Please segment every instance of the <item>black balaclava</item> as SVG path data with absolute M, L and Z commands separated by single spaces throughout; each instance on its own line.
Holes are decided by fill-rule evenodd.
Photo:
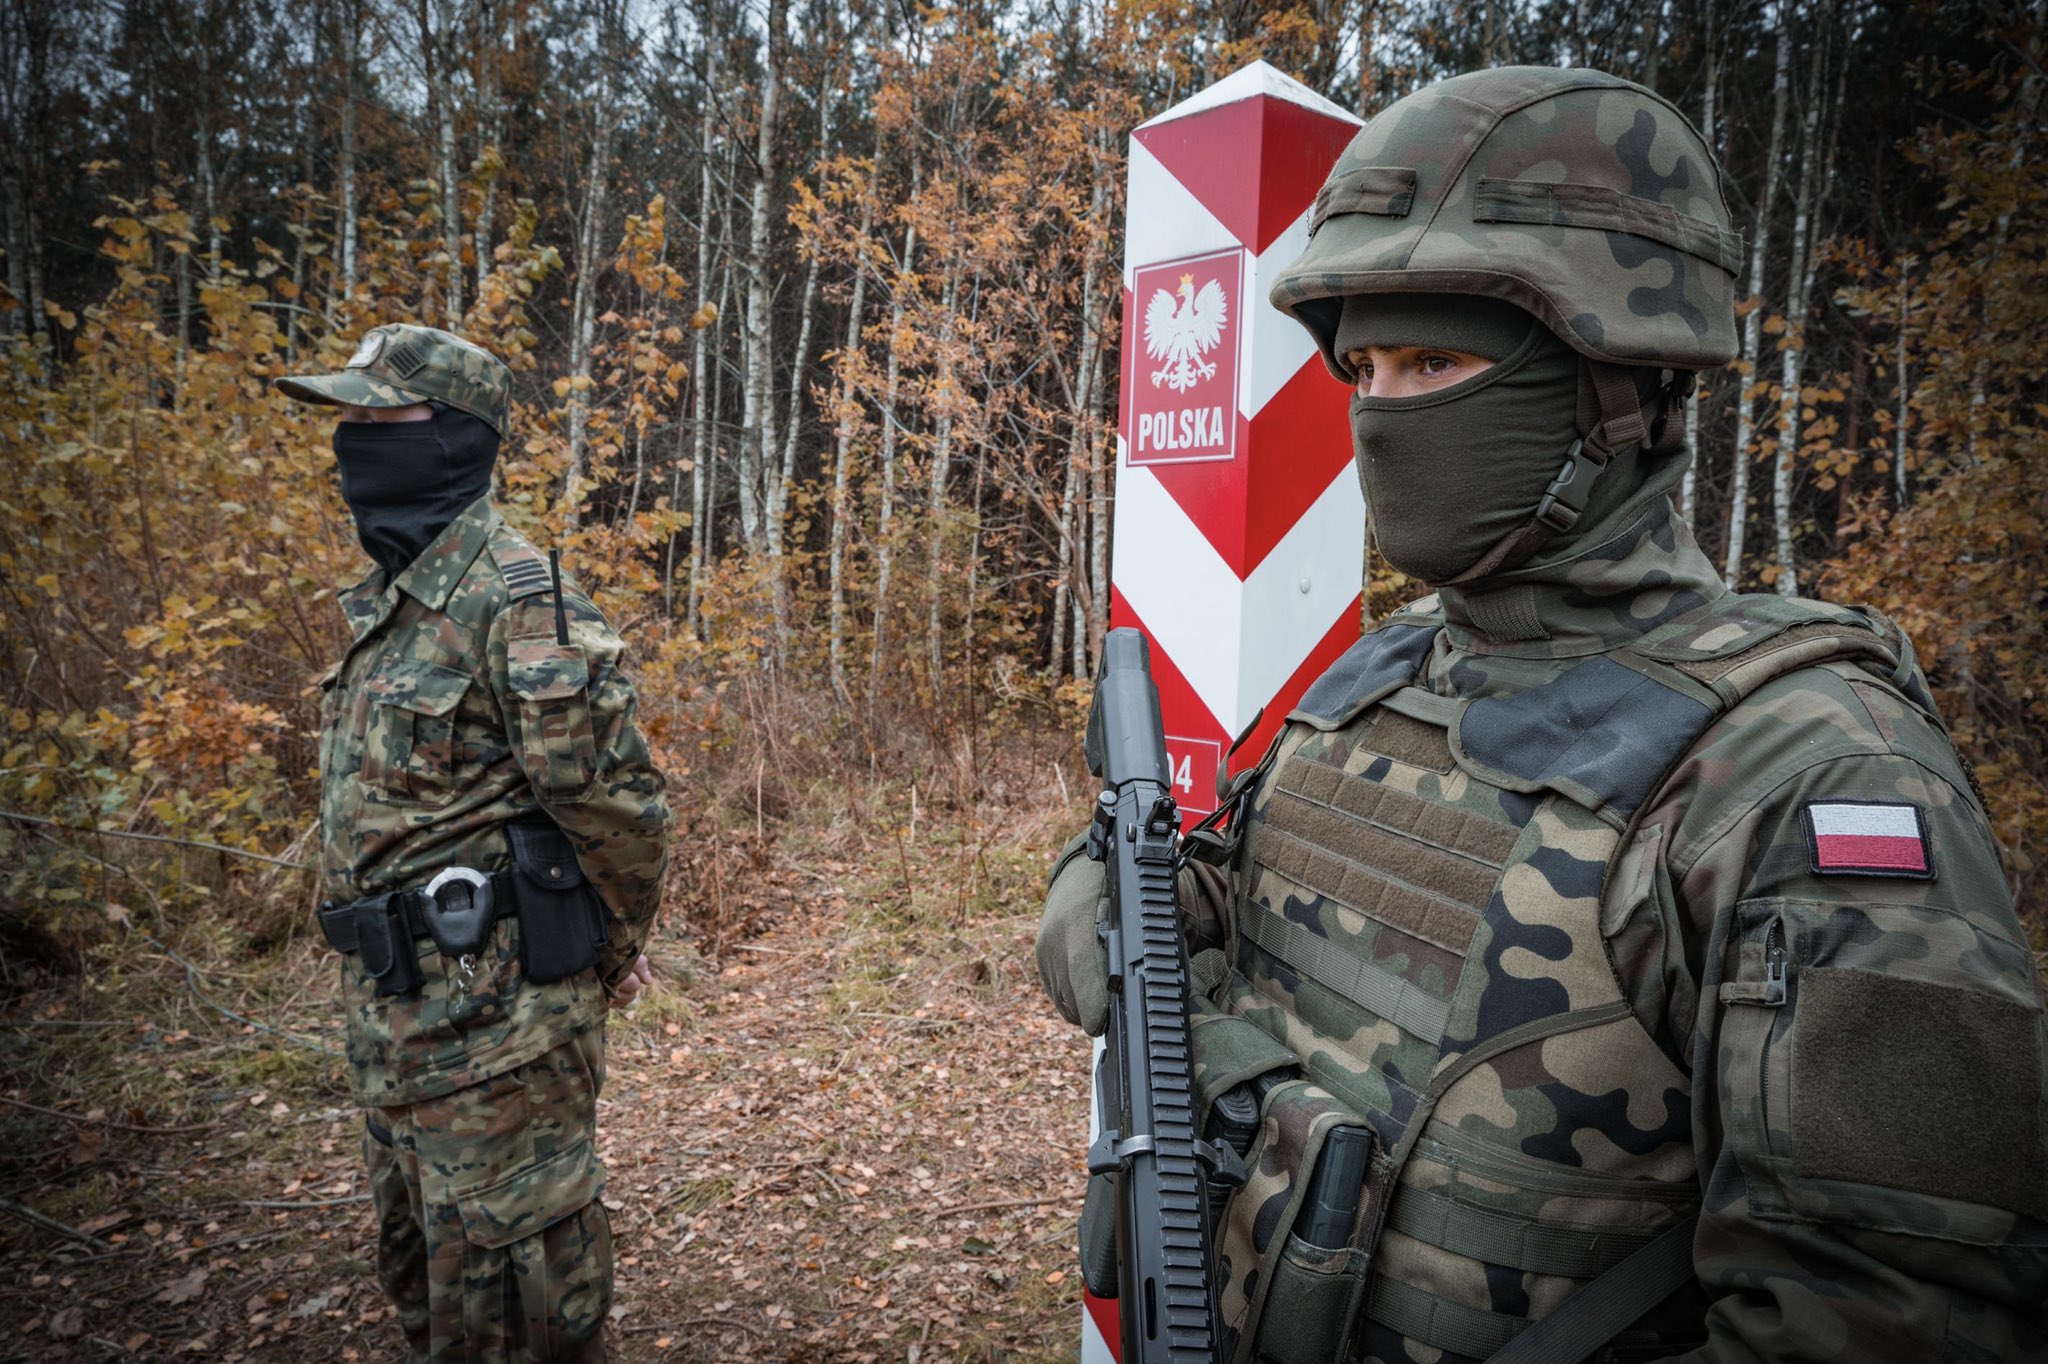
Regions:
M 1377 399 L 1355 394 L 1350 407 L 1355 451 L 1375 541 L 1391 566 L 1426 583 L 1450 583 L 1529 521 L 1577 436 L 1580 357 L 1529 313 L 1497 300 L 1454 295 L 1372 295 L 1347 298 L 1337 335 L 1340 356 L 1367 345 L 1435 348 L 1475 354 L 1497 362 L 1481 373 L 1425 396 Z
M 440 406 L 430 420 L 407 422 L 340 422 L 332 437 L 344 496 L 353 514 L 363 548 L 392 577 L 404 571 L 465 508 L 488 493 L 500 437 L 486 422 L 458 409 Z

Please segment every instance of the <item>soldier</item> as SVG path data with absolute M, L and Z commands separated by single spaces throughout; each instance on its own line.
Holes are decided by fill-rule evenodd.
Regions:
M 510 371 L 490 353 L 440 329 L 395 324 L 370 330 L 342 373 L 278 379 L 284 394 L 339 409 L 333 440 L 343 492 L 375 571 L 338 595 L 355 639 L 324 679 L 321 818 L 325 937 L 340 953 L 355 1097 L 367 1110 L 363 1146 L 379 1221 L 378 1270 L 416 1360 L 599 1360 L 612 1289 L 611 1245 L 594 1129 L 608 1007 L 630 1003 L 652 977 L 641 949 L 658 905 L 670 821 L 662 778 L 635 723 L 635 692 L 620 666 L 623 644 L 593 603 L 502 517 L 489 498 L 491 474 L 509 411 Z
M 1257 1134 L 1217 1239 L 1225 1358 L 1278 1361 L 1899 1360 L 2048 1359 L 2048 1200 L 2042 1000 L 1973 777 L 1953 749 L 1905 637 L 1877 611 L 1728 591 L 1671 502 L 1685 464 L 1681 412 L 1694 372 L 1734 357 L 1733 274 L 1741 258 L 1711 153 L 1680 113 L 1649 90 L 1597 72 L 1510 67 L 1453 78 L 1393 103 L 1358 133 L 1316 201 L 1308 247 L 1272 290 L 1349 385 L 1356 454 L 1377 544 L 1392 566 L 1438 589 L 1379 624 L 1309 690 L 1264 759 L 1223 794 L 1236 810 L 1227 865 L 1184 873 L 1199 1105 L 1258 1103 Z M 1097 865 L 1071 848 L 1056 864 L 1037 946 L 1042 980 L 1068 1019 L 1099 1033 L 1106 1013 Z M 1363 1188 L 1339 1189 L 1350 1232 L 1315 1242 L 1296 1234 L 1310 1176 L 1334 1131 L 1371 1150 Z

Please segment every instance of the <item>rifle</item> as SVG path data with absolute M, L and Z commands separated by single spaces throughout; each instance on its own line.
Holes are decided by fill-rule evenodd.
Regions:
M 1148 643 L 1136 629 L 1108 631 L 1085 744 L 1088 765 L 1104 784 L 1090 832 L 1088 854 L 1105 863 L 1111 914 L 1103 928 L 1109 968 L 1110 1014 L 1097 1088 L 1105 1127 L 1088 1154 L 1091 1175 L 1114 1174 L 1117 1283 L 1123 1364 L 1208 1364 L 1219 1344 L 1207 1186 L 1243 1184 L 1245 1170 L 1235 1150 L 1197 1134 L 1188 1021 L 1189 970 L 1176 899 L 1180 845 L 1179 814 L 1171 795 L 1158 695 L 1149 672 Z

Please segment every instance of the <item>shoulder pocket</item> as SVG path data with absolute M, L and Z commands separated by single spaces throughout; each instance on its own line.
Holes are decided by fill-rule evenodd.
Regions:
M 474 680 L 464 671 L 418 660 L 400 658 L 381 663 L 366 680 L 365 691 L 372 704 L 366 733 L 362 773 L 364 782 L 405 800 L 440 804 L 454 793 L 457 752 L 454 712 Z
M 586 655 L 578 645 L 562 645 L 546 637 L 510 640 L 507 647 L 507 686 L 517 702 L 517 747 L 521 765 L 540 796 L 550 802 L 572 802 L 586 795 L 595 774 L 595 746 L 589 704 L 589 669 Z
M 2015 1215 L 2048 1222 L 2048 1141 L 2038 1100 L 2048 1033 L 2039 1005 L 2023 997 L 2030 965 L 2021 949 L 1937 920 L 1911 905 L 1766 899 L 1737 904 L 1717 1049 L 1722 1120 L 1748 1188 L 1749 1212 L 1763 1219 L 1848 1225 L 1892 1233 L 1931 1235 L 1966 1244 L 1995 1244 L 2009 1234 Z

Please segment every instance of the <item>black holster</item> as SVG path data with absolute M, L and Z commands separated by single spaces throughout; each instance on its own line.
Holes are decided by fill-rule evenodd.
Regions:
M 423 983 L 415 941 L 405 913 L 404 897 L 411 892 L 392 892 L 356 901 L 353 906 L 358 950 L 364 972 L 375 980 L 377 996 L 405 996 L 418 992 Z
M 526 978 L 539 984 L 559 980 L 593 968 L 609 938 L 609 911 L 585 877 L 568 836 L 551 821 L 518 821 L 507 826 L 515 871 L 517 912 L 521 928 L 521 962 Z

